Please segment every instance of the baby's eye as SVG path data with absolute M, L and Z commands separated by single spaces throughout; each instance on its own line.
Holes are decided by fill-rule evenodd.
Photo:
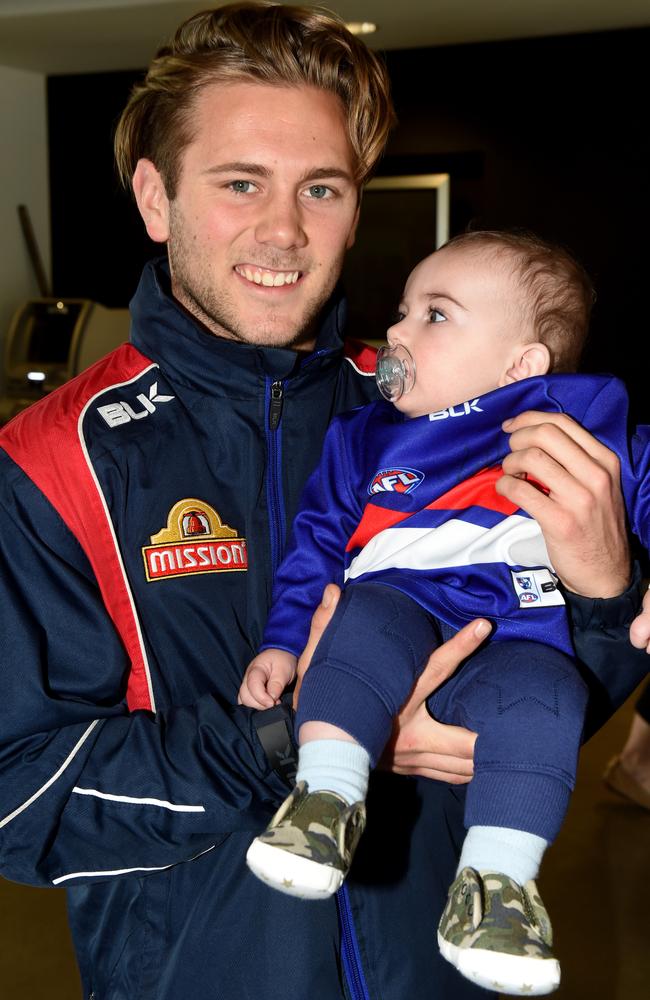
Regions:
M 447 318 L 439 309 L 435 308 L 431 308 L 429 311 L 429 323 L 436 323 L 445 322 Z
M 395 325 L 401 322 L 405 318 L 406 314 L 403 310 L 397 309 L 391 314 L 390 319 L 390 326 Z

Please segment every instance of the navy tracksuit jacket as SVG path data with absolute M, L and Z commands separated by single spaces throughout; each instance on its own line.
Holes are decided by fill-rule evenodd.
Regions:
M 382 837 L 368 832 L 346 889 L 334 900 L 311 905 L 270 891 L 247 871 L 243 859 L 248 844 L 286 792 L 269 768 L 252 724 L 253 712 L 235 704 L 242 672 L 261 640 L 272 583 L 303 484 L 316 463 L 327 425 L 334 415 L 374 396 L 373 380 L 342 359 L 342 305 L 331 303 L 312 356 L 239 344 L 207 335 L 170 296 L 165 265 L 148 265 L 132 305 L 132 341 L 12 421 L 0 434 L 0 664 L 0 871 L 8 878 L 36 885 L 62 885 L 68 889 L 70 919 L 86 997 L 96 1000 L 182 1000 L 193 995 L 216 1000 L 342 1000 L 485 997 L 437 955 L 435 929 L 462 836 L 462 791 L 441 784 L 377 774 L 371 793 L 378 834 L 397 808 L 403 818 L 392 858 L 381 866 Z M 594 719 L 601 718 L 624 698 L 646 667 L 624 642 L 624 628 L 639 602 L 636 590 L 610 603 L 576 601 L 576 641 L 594 666 Z M 609 648 L 619 651 L 614 670 Z

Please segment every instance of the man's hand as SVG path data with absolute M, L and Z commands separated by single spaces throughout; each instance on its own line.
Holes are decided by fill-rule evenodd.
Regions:
M 333 615 L 339 600 L 341 592 L 339 586 L 330 583 L 325 589 L 320 603 L 313 615 L 307 645 L 298 660 L 296 676 L 296 683 L 293 696 L 293 709 L 297 709 L 299 693 L 303 677 L 310 664 L 313 654 L 320 639 Z
M 635 618 L 630 627 L 630 640 L 633 646 L 640 649 L 644 649 L 650 654 L 650 588 L 646 593 L 643 600 L 643 611 Z
M 617 596 L 627 588 L 630 580 L 630 556 L 627 538 L 625 511 L 620 485 L 620 466 L 618 457 L 567 415 L 528 411 L 501 425 L 510 436 L 511 453 L 503 460 L 504 475 L 496 484 L 497 491 L 537 520 L 542 530 L 552 565 L 565 586 L 574 593 L 587 597 L 606 598 Z M 548 495 L 526 481 L 526 477 L 543 484 Z
M 491 627 L 487 621 L 477 620 L 464 628 L 459 633 L 433 653 L 407 701 L 395 721 L 392 738 L 383 755 L 381 766 L 401 774 L 420 775 L 458 784 L 469 782 L 473 772 L 473 751 L 476 735 L 460 727 L 444 725 L 431 718 L 426 707 L 426 699 L 442 682 L 453 673 L 464 659 L 475 651 L 489 633 Z M 340 589 L 333 583 L 325 588 L 322 601 L 313 616 L 309 638 L 304 651 L 298 662 L 296 687 L 294 695 L 294 708 L 297 707 L 299 689 L 317 644 L 330 621 L 340 597 Z
M 457 634 L 434 651 L 405 704 L 395 720 L 391 739 L 383 754 L 380 766 L 400 774 L 417 775 L 456 784 L 469 783 L 473 774 L 473 754 L 476 734 L 460 727 L 439 723 L 429 715 L 425 701 L 441 683 L 454 673 L 458 666 L 480 646 L 491 630 L 489 622 L 479 619 L 464 627 Z

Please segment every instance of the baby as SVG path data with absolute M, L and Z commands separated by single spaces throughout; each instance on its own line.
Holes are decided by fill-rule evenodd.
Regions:
M 467 830 L 458 870 L 437 933 L 442 954 L 464 975 L 487 988 L 517 995 L 549 993 L 559 985 L 560 967 L 552 952 L 550 922 L 534 883 L 545 849 L 559 831 L 574 783 L 587 694 L 575 664 L 563 599 L 538 524 L 494 489 L 508 445 L 501 421 L 529 409 L 568 412 L 621 457 L 623 486 L 631 526 L 647 546 L 645 481 L 650 429 L 640 429 L 630 444 L 626 431 L 627 399 L 622 385 L 613 377 L 567 374 L 575 369 L 585 339 L 593 293 L 588 277 L 568 254 L 529 235 L 477 232 L 458 237 L 420 263 L 408 278 L 397 320 L 377 358 L 377 383 L 386 400 L 338 417 L 328 431 L 320 464 L 305 488 L 290 547 L 277 576 L 273 605 L 260 651 L 246 671 L 239 700 L 253 708 L 271 707 L 295 676 L 297 657 L 305 646 L 311 617 L 326 583 L 346 585 L 334 616 L 315 653 L 301 689 L 296 724 L 300 746 L 297 786 L 265 830 L 251 845 L 246 859 L 252 871 L 276 889 L 305 898 L 323 898 L 340 888 L 364 826 L 368 776 L 390 736 L 393 720 L 434 648 L 477 616 L 493 620 L 493 638 L 429 699 L 435 718 L 477 731 L 474 776 L 467 793 L 465 819 Z

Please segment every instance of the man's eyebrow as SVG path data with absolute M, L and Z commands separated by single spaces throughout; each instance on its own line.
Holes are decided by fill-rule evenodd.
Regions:
M 202 172 L 209 175 L 234 174 L 243 174 L 266 178 L 272 177 L 273 171 L 269 168 L 257 163 L 238 161 L 234 161 L 211 166 Z M 306 171 L 299 179 L 299 183 L 324 179 L 342 179 L 353 183 L 353 177 L 349 172 L 339 167 L 325 166 Z
M 203 173 L 208 174 L 252 174 L 252 175 L 266 178 L 272 175 L 272 171 L 268 168 L 259 164 L 240 161 L 234 161 L 212 166 L 206 169 Z
M 444 299 L 451 302 L 460 308 L 466 311 L 466 307 L 451 296 L 443 292 L 429 292 L 424 294 L 424 298 L 429 301 L 434 300 Z
M 322 179 L 341 179 L 352 182 L 353 178 L 349 172 L 339 167 L 322 167 L 307 172 L 301 179 L 302 182 L 309 181 L 314 181 Z

